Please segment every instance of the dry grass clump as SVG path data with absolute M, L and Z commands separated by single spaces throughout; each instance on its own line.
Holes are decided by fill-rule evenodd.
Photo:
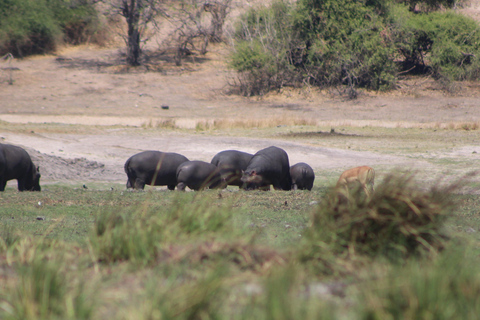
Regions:
M 166 247 L 160 252 L 160 261 L 171 263 L 186 262 L 189 264 L 195 264 L 208 261 L 216 263 L 226 259 L 236 265 L 243 270 L 261 271 L 270 269 L 270 267 L 275 266 L 284 265 L 287 260 L 282 254 L 273 249 L 251 244 L 244 241 L 235 240 L 230 242 L 220 241 L 206 241 L 194 244 L 180 245 L 170 245 Z
M 156 128 L 173 129 L 177 128 L 177 125 L 175 119 L 163 119 L 155 121 L 151 119 L 149 121 L 142 124 L 142 128 L 148 129 L 151 128 Z
M 313 119 L 302 118 L 296 117 L 282 116 L 280 117 L 272 117 L 261 119 L 253 118 L 255 119 L 224 119 L 206 120 L 197 122 L 196 129 L 199 130 L 227 129 L 236 128 L 244 129 L 253 128 L 267 128 L 281 126 L 316 126 L 318 122 Z
M 358 253 L 372 256 L 383 255 L 392 258 L 406 257 L 423 252 L 435 252 L 442 249 L 447 238 L 444 228 L 444 224 L 451 212 L 454 204 L 450 196 L 453 190 L 459 189 L 461 182 L 446 186 L 434 186 L 429 190 L 422 189 L 414 178 L 414 174 L 396 175 L 391 173 L 376 188 L 375 192 L 371 198 L 367 198 L 361 190 L 353 190 L 348 199 L 342 194 L 332 191 L 312 215 L 312 222 L 306 236 L 313 242 L 321 241 L 330 245 L 338 252 Z

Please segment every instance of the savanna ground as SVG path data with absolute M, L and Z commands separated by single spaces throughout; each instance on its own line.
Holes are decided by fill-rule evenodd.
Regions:
M 5 63 L 0 71 L 0 137 L 3 143 L 19 145 L 27 149 L 42 173 L 42 193 L 16 193 L 16 181 L 10 182 L 5 193 L 0 196 L 3 230 L 19 230 L 27 235 L 14 254 L 2 256 L 1 287 L 6 290 L 16 279 L 12 265 L 31 260 L 37 248 L 32 239 L 56 239 L 59 252 L 65 248 L 63 260 L 74 266 L 67 273 L 81 269 L 80 278 L 86 281 L 86 292 L 99 299 L 92 318 L 156 319 L 158 310 L 153 307 L 172 293 L 173 298 L 190 294 L 186 302 L 214 309 L 206 297 L 220 285 L 201 276 L 220 257 L 232 258 L 241 271 L 223 282 L 235 290 L 229 294 L 229 304 L 222 306 L 228 314 L 235 314 L 236 304 L 242 305 L 265 290 L 282 291 L 271 283 L 264 288 L 262 275 L 274 265 L 288 266 L 287 258 L 278 251 L 298 243 L 309 219 L 309 213 L 344 169 L 359 165 L 373 166 L 377 173 L 377 185 L 387 173 L 415 171 L 420 185 L 430 187 L 439 181 L 455 181 L 480 167 L 480 85 L 476 83 L 457 83 L 448 90 L 428 77 L 403 78 L 395 91 L 385 93 L 362 91 L 357 100 L 349 100 L 336 89 L 320 91 L 314 88 L 293 89 L 289 88 L 261 97 L 241 97 L 231 94 L 228 84 L 236 77 L 225 65 L 226 48 L 222 45 L 210 46 L 206 56 L 188 57 L 180 68 L 162 56 L 152 56 L 147 65 L 135 68 L 125 66 L 121 48 L 84 46 L 61 49 L 56 56 L 37 56 Z M 215 204 L 225 202 L 235 215 L 233 228 L 249 234 L 232 244 L 220 241 L 209 233 L 208 221 L 199 222 L 209 239 L 177 246 L 170 240 L 153 263 L 156 267 L 133 266 L 119 259 L 112 265 L 96 259 L 88 237 L 97 215 L 130 208 L 140 215 L 148 211 L 171 206 L 179 197 L 188 203 L 196 196 L 191 193 L 179 196 L 163 187 L 147 188 L 147 192 L 125 192 L 126 176 L 122 168 L 128 157 L 143 150 L 158 150 L 182 153 L 190 159 L 209 161 L 220 150 L 235 149 L 253 153 L 271 145 L 282 147 L 289 155 L 291 164 L 305 161 L 315 169 L 316 179 L 313 192 L 238 192 L 233 188 L 220 192 L 206 192 L 205 198 Z M 367 269 L 373 265 L 362 260 L 342 264 L 343 272 L 334 272 L 327 276 L 321 274 L 297 291 L 297 296 L 334 300 L 344 307 L 355 305 L 345 288 L 359 291 L 361 281 L 372 276 Z M 471 175 L 471 181 L 458 192 L 460 211 L 448 227 L 454 235 L 478 247 L 480 176 Z M 388 274 L 389 266 L 373 264 L 377 277 Z M 179 304 L 171 310 L 172 317 L 192 306 Z M 464 11 L 474 17 L 479 11 L 476 1 Z M 288 286 L 288 272 L 272 275 Z M 200 203 L 200 209 L 190 208 L 195 214 L 207 206 Z M 203 279 L 203 283 L 189 283 L 191 279 Z M 248 312 L 242 311 L 240 318 L 248 318 Z M 10 307 L 4 302 L 1 307 L 8 312 Z M 299 277 L 312 276 L 305 270 Z

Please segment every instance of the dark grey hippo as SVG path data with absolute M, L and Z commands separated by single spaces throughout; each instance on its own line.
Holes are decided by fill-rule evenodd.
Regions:
M 17 179 L 18 191 L 41 191 L 40 183 L 39 182 L 41 176 L 39 172 L 39 168 L 34 165 L 28 153 L 22 148 L 17 146 L 6 144 L 0 144 L 0 191 L 4 191 L 7 181 Z
M 252 157 L 241 179 L 247 185 L 247 189 L 269 189 L 272 184 L 275 190 L 291 190 L 291 183 L 289 159 L 287 154 L 283 149 L 273 146 L 257 151 L 257 153 Z
M 210 188 L 210 189 L 227 187 L 223 179 L 222 180 L 219 168 L 213 164 L 202 161 L 189 161 L 181 164 L 177 169 L 177 190 L 184 191 L 187 186 L 191 189 L 198 191 L 199 190 Z
M 127 188 L 144 189 L 145 185 L 160 186 L 166 185 L 169 190 L 174 190 L 177 183 L 176 173 L 178 166 L 189 160 L 185 156 L 175 153 L 168 153 L 157 151 L 144 151 L 130 157 L 126 162 L 124 168 L 128 178 L 126 186 Z
M 315 175 L 313 169 L 307 164 L 302 162 L 294 165 L 290 167 L 290 173 L 292 181 L 292 189 L 295 190 L 299 189 L 302 190 L 311 190 L 315 179 Z
M 226 150 L 218 153 L 212 158 L 211 163 L 218 167 L 221 175 L 228 185 L 232 185 L 242 187 L 244 183 L 241 180 L 242 175 L 253 155 L 249 153 L 233 150 Z

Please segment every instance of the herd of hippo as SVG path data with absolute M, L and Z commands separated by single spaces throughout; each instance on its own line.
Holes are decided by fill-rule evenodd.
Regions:
M 271 185 L 277 190 L 311 190 L 314 184 L 315 176 L 313 169 L 307 164 L 303 162 L 290 166 L 288 156 L 284 149 L 272 146 L 260 150 L 254 154 L 233 150 L 221 151 L 213 157 L 210 163 L 202 161 L 191 161 L 181 154 L 156 151 L 144 151 L 132 156 L 126 161 L 124 168 L 128 178 L 126 188 L 144 189 L 145 185 L 160 186 L 166 186 L 170 190 L 178 189 L 184 191 L 186 187 L 195 190 L 222 188 L 232 185 L 247 190 L 269 190 Z M 7 144 L 0 144 L 0 191 L 4 191 L 8 180 L 17 179 L 19 191 L 41 191 L 39 168 L 34 165 L 28 153 L 20 147 Z M 337 187 L 346 187 L 352 183 L 359 183 L 368 195 L 372 193 L 375 174 L 373 168 L 363 166 L 344 171 L 337 183 Z
M 287 153 L 281 148 L 272 146 L 261 150 L 254 154 L 233 150 L 221 151 L 213 157 L 210 163 L 202 161 L 191 161 L 184 156 L 177 153 L 168 153 L 157 151 L 145 151 L 134 155 L 125 162 L 125 171 L 128 177 L 127 188 L 143 189 L 145 185 L 165 185 L 171 190 L 177 189 L 183 191 L 187 187 L 194 190 L 200 190 L 208 188 L 225 188 L 228 184 L 247 190 L 257 189 L 268 190 L 272 184 L 275 190 L 307 189 L 311 191 L 315 177 L 313 169 L 307 163 L 299 163 L 290 167 Z

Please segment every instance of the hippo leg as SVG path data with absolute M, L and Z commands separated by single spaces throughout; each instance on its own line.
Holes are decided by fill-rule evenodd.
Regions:
M 131 179 L 128 179 L 126 184 L 126 188 L 129 189 L 129 188 L 133 188 L 133 186 L 130 180 Z
M 180 181 L 177 185 L 177 190 L 181 191 L 185 191 L 186 185 L 185 183 L 181 182 Z
M 0 183 L 0 192 L 5 190 L 6 185 L 6 181 L 1 180 Z
M 20 191 L 24 191 L 26 190 L 25 185 L 25 181 L 23 179 L 19 179 L 17 180 L 18 190 Z
M 146 183 L 142 180 L 138 178 L 135 179 L 134 187 L 135 189 L 139 189 L 144 190 L 145 184 Z
M 174 190 L 175 189 L 175 185 L 169 185 L 167 186 L 168 190 Z

